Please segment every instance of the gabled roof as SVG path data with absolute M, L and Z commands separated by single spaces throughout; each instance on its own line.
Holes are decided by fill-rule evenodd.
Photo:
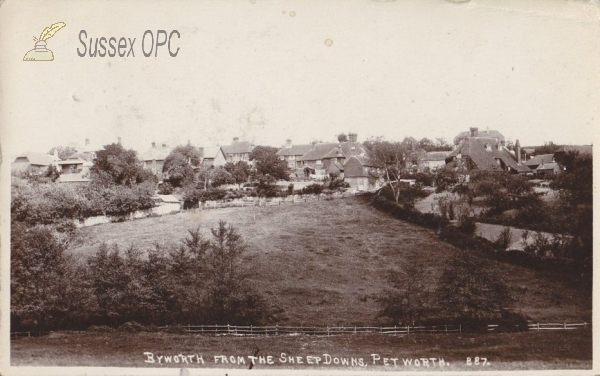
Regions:
M 167 146 L 161 146 L 157 146 L 149 148 L 149 149 L 140 155 L 139 159 L 142 161 L 151 161 L 158 160 L 156 161 L 165 160 L 170 153 L 174 149 Z
M 293 145 L 290 147 L 284 147 L 279 150 L 276 154 L 279 156 L 292 156 L 290 155 L 298 156 L 302 156 L 309 152 L 311 150 L 312 146 L 311 144 L 301 144 L 299 145 Z
M 199 148 L 200 152 L 201 155 L 203 159 L 216 159 L 219 153 L 223 153 L 222 148 L 217 146 L 218 147 L 203 147 Z
M 344 165 L 348 164 L 348 163 L 351 159 L 355 159 L 359 161 L 358 162 L 364 166 L 372 166 L 372 164 L 370 158 L 366 156 L 355 155 L 345 160 Z
M 14 162 L 29 162 L 30 165 L 47 166 L 54 162 L 54 157 L 46 153 L 26 152 L 16 157 Z
M 368 151 L 361 143 L 355 142 L 344 142 L 342 143 L 317 143 L 309 152 L 298 159 L 298 161 L 307 161 L 324 159 L 329 158 L 333 158 L 333 152 L 337 157 L 337 149 L 339 148 L 343 157 L 347 158 L 351 156 L 363 154 L 368 155 Z
M 550 163 L 554 161 L 554 154 L 542 154 L 533 157 L 523 163 L 527 166 L 533 167 L 546 163 Z
M 338 158 L 344 158 L 345 156 L 342 151 L 342 148 L 338 146 L 332 149 L 324 156 L 323 155 L 323 159 Z
M 250 142 L 246 141 L 238 141 L 228 145 L 222 146 L 221 149 L 222 149 L 224 154 L 237 154 L 250 153 L 252 150 L 252 145 Z
M 494 171 L 503 171 L 497 160 L 499 159 L 506 165 L 518 172 L 526 172 L 531 170 L 523 165 L 519 165 L 509 151 L 502 146 L 498 151 L 498 143 L 490 143 L 489 140 L 482 140 L 475 138 L 468 138 L 461 143 L 458 148 L 449 154 L 447 158 L 455 157 L 459 154 L 469 157 L 479 170 Z M 486 150 L 486 144 L 490 146 L 491 150 Z
M 539 165 L 536 169 L 537 170 L 555 170 L 553 169 L 557 168 L 558 164 L 554 162 L 550 162 L 552 163 L 544 163 Z

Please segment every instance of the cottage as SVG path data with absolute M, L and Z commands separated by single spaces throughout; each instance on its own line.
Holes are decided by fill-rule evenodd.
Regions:
M 354 155 L 347 159 L 344 164 L 344 180 L 349 183 L 352 188 L 361 191 L 365 191 L 380 188 L 380 182 L 376 175 L 376 170 L 372 165 L 369 158 L 363 155 Z
M 530 173 L 532 170 L 521 162 L 521 154 L 520 147 L 517 142 L 516 161 L 515 157 L 504 145 L 503 137 L 499 133 L 495 134 L 488 130 L 487 134 L 491 134 L 495 136 L 494 138 L 481 137 L 476 128 L 471 128 L 471 133 L 474 137 L 468 137 L 462 141 L 458 147 L 448 155 L 445 160 L 446 164 L 455 162 L 460 166 L 468 170 L 499 171 L 505 171 L 513 173 Z
M 14 161 L 11 165 L 11 172 L 16 173 L 35 173 L 39 174 L 43 173 L 47 170 L 49 166 L 53 165 L 57 165 L 57 162 L 60 161 L 55 151 L 55 156 L 43 153 L 26 152 L 16 157 Z
M 163 174 L 163 169 L 165 161 L 168 156 L 173 149 L 174 148 L 169 147 L 164 143 L 158 147 L 157 143 L 152 141 L 151 148 L 146 151 L 140 155 L 140 159 L 143 163 L 143 167 L 149 170 L 158 177 L 159 181 L 162 181 L 164 177 Z
M 202 159 L 202 165 L 206 167 L 213 167 L 222 166 L 226 164 L 227 160 L 222 148 L 217 146 L 218 147 L 203 147 L 199 148 Z
M 221 147 L 227 162 L 235 163 L 241 161 L 249 162 L 250 160 L 249 156 L 253 149 L 254 145 L 247 141 L 239 141 L 239 137 L 234 137 L 232 144 Z
M 281 160 L 285 160 L 288 165 L 288 168 L 293 171 L 302 167 L 301 161 L 297 160 L 301 157 L 309 152 L 312 148 L 312 144 L 307 144 L 293 145 L 291 139 L 287 139 L 285 144 L 277 153 Z

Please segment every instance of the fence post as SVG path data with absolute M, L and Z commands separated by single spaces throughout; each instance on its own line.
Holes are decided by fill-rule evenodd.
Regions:
M 396 324 L 394 327 L 394 334 L 397 334 Z
M 539 332 L 540 328 L 540 324 L 538 321 L 537 325 L 537 329 Z
M 355 325 L 354 331 L 355 335 L 357 332 L 357 328 Z
M 328 325 L 327 328 L 327 335 L 330 336 L 330 329 Z
M 278 335 L 278 324 L 276 324 L 276 335 Z
M 411 326 L 407 325 L 407 334 L 410 334 L 410 327 Z
M 250 326 L 250 331 L 252 335 L 253 333 L 253 328 L 251 324 Z
M 227 324 L 227 333 L 230 334 L 230 324 Z
M 564 329 L 567 329 L 567 325 L 565 321 L 564 324 Z

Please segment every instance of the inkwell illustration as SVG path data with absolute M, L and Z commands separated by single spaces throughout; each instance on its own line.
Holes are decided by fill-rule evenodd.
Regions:
M 23 59 L 25 61 L 54 61 L 54 56 L 52 51 L 46 48 L 46 41 L 54 35 L 55 33 L 66 25 L 64 22 L 53 23 L 50 27 L 46 27 L 41 34 L 39 38 L 34 37 L 35 44 L 35 48 L 27 52 Z

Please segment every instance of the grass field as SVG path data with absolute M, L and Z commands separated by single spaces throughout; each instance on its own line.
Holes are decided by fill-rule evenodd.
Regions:
M 157 333 L 59 333 L 39 338 L 25 338 L 11 341 L 11 365 L 16 366 L 29 366 L 33 365 L 62 366 L 129 367 L 248 368 L 251 362 L 247 355 L 273 356 L 273 364 L 255 364 L 255 370 L 275 368 L 314 369 L 342 369 L 416 371 L 471 371 L 549 369 L 590 369 L 592 365 L 592 331 L 588 329 L 570 331 L 528 332 L 513 334 L 453 334 L 443 335 L 421 334 L 400 336 L 375 334 L 330 336 L 299 336 L 219 337 Z M 198 364 L 197 358 L 188 358 L 193 364 L 158 362 L 158 356 L 172 356 L 177 354 L 202 356 L 203 364 Z M 215 356 L 236 357 L 241 356 L 245 358 L 245 364 L 215 363 Z M 467 357 L 474 361 L 475 357 L 486 358 L 487 365 L 467 365 Z M 349 365 L 334 364 L 334 358 L 349 358 Z M 152 352 L 155 363 L 147 363 L 143 352 Z M 365 366 L 351 366 L 351 358 L 362 359 Z M 308 356 L 321 358 L 319 365 L 313 364 L 308 364 Z M 434 358 L 436 366 L 430 359 L 428 368 L 420 358 Z M 379 354 L 379 359 L 373 364 L 372 354 Z M 295 363 L 289 364 L 289 356 L 294 357 Z M 285 362 L 281 362 L 281 353 L 285 353 Z M 393 358 L 397 358 L 397 367 L 393 366 Z M 414 359 L 419 359 L 419 366 L 415 366 Z M 331 356 L 329 365 L 325 353 Z M 388 367 L 384 363 L 384 358 L 388 358 Z M 440 359 L 444 359 L 444 366 L 440 366 Z M 411 365 L 405 365 L 410 359 Z
M 271 303 L 282 310 L 282 324 L 305 325 L 350 325 L 373 324 L 379 309 L 371 296 L 381 293 L 387 286 L 383 278 L 385 270 L 398 267 L 410 261 L 430 270 L 434 278 L 440 275 L 449 259 L 461 251 L 439 240 L 433 232 L 405 222 L 393 219 L 371 207 L 358 197 L 337 200 L 313 202 L 283 206 L 236 208 L 186 212 L 173 215 L 83 228 L 79 243 L 71 248 L 72 252 L 83 255 L 93 254 L 102 242 L 127 246 L 133 243 L 142 248 L 151 248 L 155 242 L 163 244 L 176 243 L 185 236 L 188 228 L 200 226 L 205 234 L 222 219 L 237 227 L 248 244 L 248 258 L 255 266 L 254 282 Z M 591 299 L 551 278 L 522 267 L 495 262 L 493 267 L 508 285 L 517 300 L 513 309 L 523 312 L 533 320 L 578 322 L 589 321 L 591 317 Z

